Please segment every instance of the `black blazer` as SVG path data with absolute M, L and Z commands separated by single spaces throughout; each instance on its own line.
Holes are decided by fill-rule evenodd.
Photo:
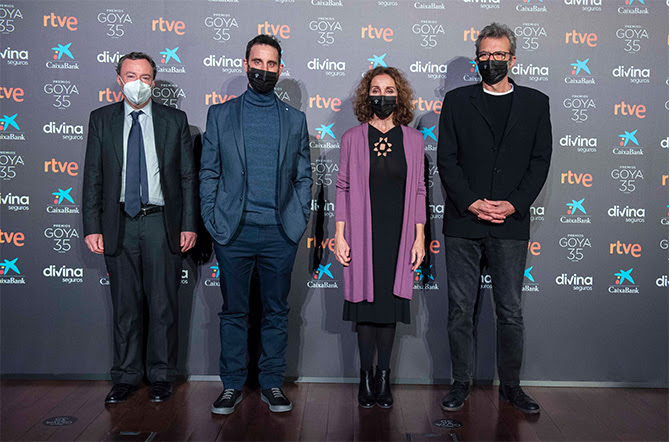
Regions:
M 110 255 L 117 251 L 119 240 L 119 223 L 122 213 L 119 202 L 121 189 L 122 164 L 124 160 L 123 149 L 123 131 L 124 109 L 123 101 L 94 110 L 90 115 L 85 164 L 82 202 L 83 224 L 84 235 L 102 233 L 103 237 L 105 254 Z M 161 187 L 165 203 L 164 216 L 169 245 L 173 253 L 180 252 L 180 233 L 184 231 L 197 232 L 197 181 L 188 122 L 185 112 L 152 102 L 152 112 L 155 140 L 160 172 Z
M 437 157 L 441 181 L 447 193 L 443 231 L 445 235 L 466 238 L 482 238 L 488 235 L 505 239 L 528 239 L 530 222 L 529 208 L 540 192 L 547 177 L 552 149 L 552 141 L 549 100 L 546 95 L 536 90 L 515 84 L 509 117 L 503 137 L 499 145 L 495 145 L 492 125 L 487 116 L 484 94 L 481 83 L 456 89 L 446 93 L 440 118 Z M 476 200 L 486 198 L 492 200 L 507 200 L 518 210 L 499 225 L 480 220 L 467 209 Z

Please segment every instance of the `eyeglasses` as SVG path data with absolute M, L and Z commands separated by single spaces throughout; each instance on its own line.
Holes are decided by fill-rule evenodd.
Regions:
M 478 53 L 476 57 L 478 61 L 486 61 L 492 58 L 496 61 L 506 61 L 511 52 L 496 51 L 492 53 L 490 52 L 483 51 Z

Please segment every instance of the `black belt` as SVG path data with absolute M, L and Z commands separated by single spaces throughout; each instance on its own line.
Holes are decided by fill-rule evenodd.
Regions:
M 161 212 L 164 210 L 164 206 L 158 205 L 149 204 L 145 204 L 143 205 L 142 205 L 139 212 L 137 216 L 146 216 L 154 213 Z M 125 214 L 124 204 L 125 203 L 121 203 L 121 209 Z M 126 216 L 128 216 L 127 213 Z

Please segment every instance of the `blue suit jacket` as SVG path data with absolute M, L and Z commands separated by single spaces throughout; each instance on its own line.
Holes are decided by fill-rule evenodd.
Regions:
M 201 158 L 200 183 L 201 212 L 206 228 L 217 242 L 223 245 L 227 244 L 238 228 L 247 196 L 247 168 L 241 118 L 244 93 L 240 97 L 209 108 Z M 311 187 L 312 183 L 309 141 L 305 114 L 281 101 L 275 96 L 279 110 L 280 140 L 276 189 L 277 193 L 277 205 L 282 228 L 290 240 L 297 243 L 304 232 L 310 215 Z

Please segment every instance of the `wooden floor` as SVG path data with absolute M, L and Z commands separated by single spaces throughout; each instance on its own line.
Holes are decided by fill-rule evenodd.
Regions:
M 527 417 L 497 398 L 497 387 L 476 387 L 462 411 L 450 414 L 440 410 L 440 401 L 445 391 L 445 386 L 396 385 L 393 389 L 395 404 L 391 410 L 358 408 L 356 400 L 357 386 L 350 384 L 290 384 L 283 389 L 295 404 L 292 412 L 273 414 L 260 399 L 260 390 L 245 391 L 245 397 L 232 415 L 222 416 L 210 414 L 211 403 L 222 390 L 219 382 L 189 382 L 176 385 L 174 397 L 164 404 L 153 404 L 148 401 L 148 387 L 141 388 L 127 403 L 105 407 L 103 401 L 112 384 L 105 381 L 26 381 L 8 380 L 0 382 L 0 440 L 18 440 L 126 440 L 132 441 L 189 440 L 200 441 L 229 440 L 381 440 L 413 441 L 520 440 L 668 440 L 668 389 L 557 388 L 533 387 L 525 388 L 542 406 L 541 414 Z M 463 423 L 459 429 L 438 428 L 433 423 L 443 419 L 454 419 Z M 53 426 L 42 423 L 56 417 L 73 417 L 77 420 L 69 425 Z

